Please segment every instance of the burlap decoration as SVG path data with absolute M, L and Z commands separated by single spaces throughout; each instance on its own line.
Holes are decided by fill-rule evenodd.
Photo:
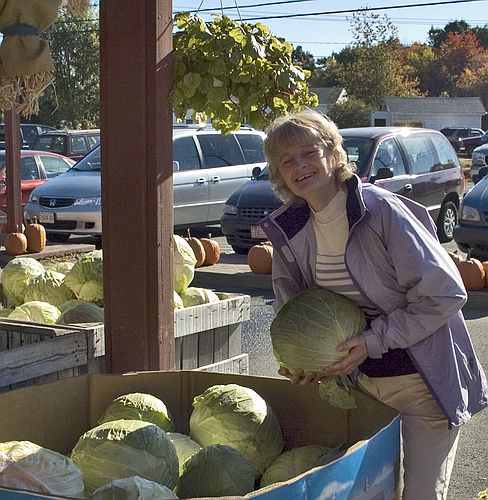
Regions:
M 41 39 L 38 33 L 48 28 L 56 18 L 62 0 L 0 0 L 0 30 L 4 35 L 0 48 L 0 111 L 7 111 L 15 105 L 19 114 L 26 117 L 39 111 L 38 99 L 43 94 L 47 87 L 53 84 L 53 64 L 47 42 Z
M 91 5 L 90 0 L 67 0 L 67 4 L 66 6 L 68 10 L 73 16 L 77 17 L 81 17 L 87 14 Z

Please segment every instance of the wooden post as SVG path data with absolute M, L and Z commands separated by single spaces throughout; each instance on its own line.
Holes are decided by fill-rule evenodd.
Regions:
M 138 370 L 174 369 L 174 361 L 172 261 L 170 246 L 173 224 L 172 133 L 172 112 L 167 97 L 172 83 L 171 66 L 172 34 L 172 0 L 101 0 L 100 5 L 102 209 L 104 266 L 105 318 L 107 371 L 117 373 Z
M 4 233 L 15 232 L 21 224 L 23 219 L 20 180 L 20 121 L 19 116 L 13 107 L 10 111 L 5 112 L 5 135 L 6 181 L 7 223 L 4 230 Z

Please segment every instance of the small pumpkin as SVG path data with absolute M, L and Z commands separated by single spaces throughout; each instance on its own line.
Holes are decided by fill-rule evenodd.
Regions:
M 265 242 L 252 246 L 248 253 L 248 264 L 251 269 L 254 273 L 261 274 L 271 274 L 272 270 L 273 247 L 270 242 Z
M 459 263 L 458 268 L 460 273 L 464 284 L 467 290 L 479 290 L 485 287 L 485 271 L 482 264 L 478 259 L 473 258 L 469 258 Z
M 459 266 L 459 264 L 465 260 L 462 256 L 457 253 L 457 249 L 455 252 L 448 252 L 449 255 L 457 267 Z
M 20 255 L 25 253 L 27 249 L 27 238 L 23 233 L 19 232 L 14 232 L 8 234 L 5 240 L 4 244 L 6 252 L 9 255 L 15 256 Z
M 483 261 L 482 264 L 483 268 L 485 272 L 485 287 L 487 287 L 488 289 L 488 261 Z
M 209 234 L 207 238 L 201 238 L 200 240 L 204 248 L 205 254 L 205 258 L 202 266 L 210 266 L 215 264 L 219 261 L 221 252 L 220 245 L 216 240 L 211 238 L 211 234 Z
M 27 253 L 36 253 L 40 252 L 45 248 L 46 244 L 46 232 L 44 226 L 35 222 L 27 226 L 24 233 L 27 239 Z
M 185 239 L 188 243 L 192 249 L 195 255 L 196 261 L 195 267 L 201 267 L 204 263 L 206 255 L 204 247 L 202 243 L 198 238 L 192 237 L 190 233 L 190 228 L 187 231 L 187 236 Z

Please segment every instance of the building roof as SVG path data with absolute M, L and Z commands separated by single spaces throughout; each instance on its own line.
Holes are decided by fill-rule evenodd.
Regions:
M 312 87 L 308 90 L 313 93 L 317 95 L 319 100 L 319 104 L 331 104 L 329 105 L 335 104 L 340 97 L 343 92 L 344 92 L 344 88 L 340 87 Z
M 486 114 L 486 110 L 480 98 L 478 97 L 385 97 L 383 101 L 383 110 L 396 113 L 411 114 L 438 114 L 471 115 L 482 115 Z

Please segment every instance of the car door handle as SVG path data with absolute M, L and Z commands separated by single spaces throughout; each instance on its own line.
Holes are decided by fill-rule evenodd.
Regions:
M 196 182 L 201 185 L 204 184 L 206 179 L 204 177 L 200 177 L 198 178 L 197 178 Z
M 213 183 L 217 183 L 220 182 L 220 177 L 218 176 L 212 176 L 212 181 Z
M 411 191 L 412 189 L 412 184 L 408 183 L 404 185 L 404 189 L 407 191 Z

